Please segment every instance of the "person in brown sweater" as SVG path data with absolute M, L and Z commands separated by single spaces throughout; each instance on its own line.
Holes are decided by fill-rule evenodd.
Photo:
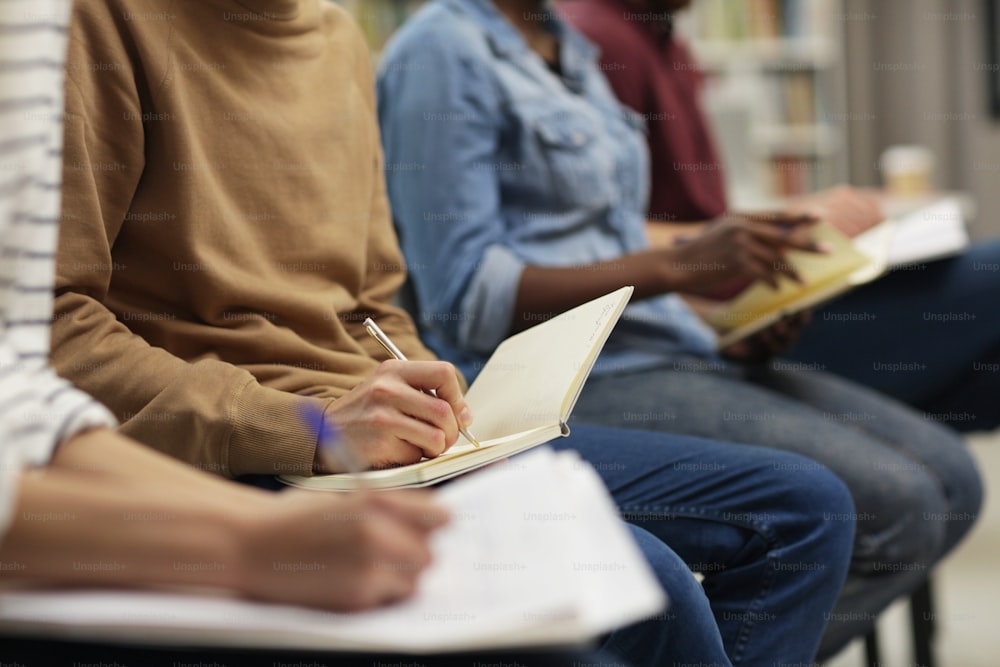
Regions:
M 109 405 L 127 435 L 219 475 L 307 473 L 313 469 L 317 435 L 301 419 L 302 402 L 311 402 L 336 420 L 344 436 L 361 445 L 372 464 L 405 463 L 440 452 L 457 438 L 456 417 L 471 419 L 453 369 L 443 362 L 381 365 L 379 344 L 365 333 L 361 322 L 372 315 L 411 360 L 433 360 L 406 314 L 388 304 L 406 275 L 388 212 L 368 48 L 347 14 L 328 3 L 294 0 L 217 0 L 179 3 L 76 2 L 67 66 L 63 223 L 59 247 L 52 360 L 58 372 Z M 414 387 L 435 388 L 445 401 L 436 401 Z
M 383 170 L 421 170 L 422 164 L 383 164 L 368 49 L 348 14 L 331 3 L 319 0 L 77 0 L 71 29 L 66 89 L 63 220 L 58 254 L 52 360 L 57 370 L 113 409 L 127 435 L 201 468 L 226 476 L 312 471 L 318 434 L 300 415 L 304 405 L 320 410 L 375 467 L 435 455 L 457 439 L 459 424 L 472 421 L 456 371 L 422 346 L 410 316 L 390 303 L 407 274 L 388 209 Z M 611 633 L 603 645 L 640 667 L 680 662 L 730 664 L 728 650 L 796 663 L 811 655 L 846 572 L 854 527 L 848 490 L 828 471 L 792 454 L 666 434 L 582 426 L 553 447 L 577 449 L 603 478 L 676 611 Z M 371 315 L 414 362 L 390 362 L 362 326 Z M 795 622 L 796 643 L 777 633 L 746 643 L 758 619 L 774 616 Z M 822 562 L 814 576 L 774 568 L 774 563 Z M 764 530 L 746 526 L 747 516 L 770 517 Z M 690 574 L 689 566 L 709 572 L 704 589 Z

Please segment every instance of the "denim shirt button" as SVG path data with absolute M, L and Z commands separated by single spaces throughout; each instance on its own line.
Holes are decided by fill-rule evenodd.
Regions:
M 572 140 L 575 146 L 582 146 L 586 141 L 587 137 L 581 132 L 577 131 L 572 134 Z

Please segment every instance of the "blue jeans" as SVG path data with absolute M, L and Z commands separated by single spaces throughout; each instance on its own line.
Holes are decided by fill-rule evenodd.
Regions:
M 847 571 L 854 531 L 854 512 L 850 495 L 843 483 L 821 465 L 795 455 L 762 448 L 639 431 L 574 425 L 570 437 L 552 443 L 557 449 L 576 449 L 601 475 L 672 603 L 665 614 L 611 634 L 603 648 L 638 666 L 693 665 L 810 665 Z M 702 585 L 691 574 L 700 571 L 705 577 Z
M 907 267 L 853 291 L 817 312 L 788 358 L 814 364 L 910 404 L 961 431 L 990 430 L 1000 427 L 1000 270 L 1000 240 L 975 245 L 958 257 Z
M 961 540 L 974 522 L 982 500 L 982 485 L 974 462 L 956 432 L 921 417 L 909 409 L 874 392 L 832 376 L 779 361 L 761 367 L 721 366 L 688 359 L 678 360 L 668 367 L 590 378 L 574 410 L 574 421 L 682 433 L 779 449 L 803 455 L 833 471 L 849 487 L 855 506 L 857 526 L 850 572 L 821 646 L 819 657 L 828 657 L 871 627 L 877 614 L 895 598 L 916 588 L 926 576 L 928 569 Z M 784 474 L 785 483 L 801 483 L 801 472 L 789 467 L 794 474 Z

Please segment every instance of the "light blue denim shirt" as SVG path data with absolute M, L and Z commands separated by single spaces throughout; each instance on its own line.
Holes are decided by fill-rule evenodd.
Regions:
M 385 149 L 388 192 L 416 297 L 415 318 L 428 345 L 439 355 L 456 363 L 471 379 L 491 352 L 510 333 L 520 276 L 525 265 L 580 266 L 609 260 L 647 248 L 643 215 L 648 195 L 648 160 L 640 119 L 619 104 L 598 67 L 595 48 L 549 9 L 535 16 L 559 37 L 561 76 L 553 72 L 488 0 L 438 0 L 429 4 L 399 30 L 383 54 L 378 80 L 378 109 Z M 677 296 L 669 295 L 630 304 L 594 370 L 596 374 L 646 367 L 680 355 L 714 357 L 715 336 Z

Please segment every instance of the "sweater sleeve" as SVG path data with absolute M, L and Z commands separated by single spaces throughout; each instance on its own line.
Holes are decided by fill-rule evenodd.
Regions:
M 385 332 L 410 360 L 435 360 L 436 356 L 421 343 L 413 318 L 404 310 L 392 303 L 406 278 L 407 268 L 393 223 L 386 187 L 385 166 L 376 114 L 374 78 L 367 46 L 359 39 L 357 85 L 361 86 L 370 110 L 373 152 L 370 158 L 373 188 L 369 226 L 365 280 L 359 299 L 360 311 L 371 313 Z M 350 324 L 354 336 L 371 356 L 378 358 L 386 357 L 383 349 L 356 321 Z
M 57 261 L 55 312 L 52 336 L 52 362 L 58 372 L 109 406 L 122 422 L 122 432 L 155 448 L 211 472 L 231 476 L 252 473 L 268 474 L 311 471 L 317 438 L 300 417 L 301 403 L 314 401 L 322 410 L 329 401 L 302 397 L 261 386 L 250 373 L 231 364 L 209 359 L 190 363 L 148 343 L 122 323 L 105 304 L 114 268 L 113 248 L 143 172 L 145 146 L 139 90 L 143 78 L 135 71 L 129 47 L 110 10 L 92 2 L 87 10 L 77 7 L 71 31 L 67 73 L 64 147 L 62 223 Z

